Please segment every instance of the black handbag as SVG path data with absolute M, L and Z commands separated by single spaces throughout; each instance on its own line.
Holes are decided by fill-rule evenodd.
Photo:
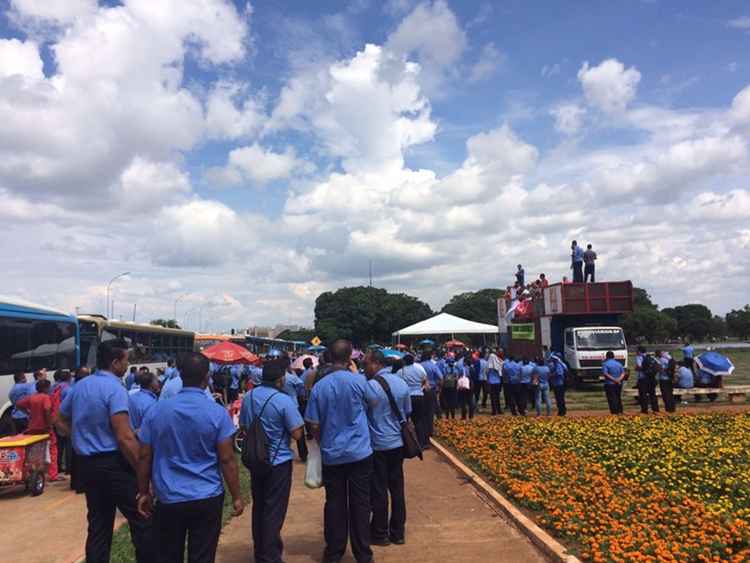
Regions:
M 414 424 L 411 420 L 405 420 L 394 398 L 389 385 L 385 379 L 381 376 L 375 376 L 375 380 L 381 385 L 388 398 L 392 412 L 400 423 L 404 457 L 406 459 L 411 459 L 417 457 L 423 459 L 422 447 L 419 442 Z

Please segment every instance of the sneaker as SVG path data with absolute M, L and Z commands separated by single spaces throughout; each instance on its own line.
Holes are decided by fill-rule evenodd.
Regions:
M 372 540 L 370 541 L 370 545 L 376 546 L 380 546 L 385 547 L 391 545 L 391 541 L 389 539 L 385 538 L 386 539 L 380 539 Z
M 397 545 L 404 545 L 405 543 L 405 539 L 403 538 L 396 539 L 392 538 L 391 537 L 390 541 L 392 544 Z

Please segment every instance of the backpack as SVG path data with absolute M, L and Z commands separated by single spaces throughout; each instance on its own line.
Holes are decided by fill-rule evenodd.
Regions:
M 455 366 L 448 366 L 443 382 L 443 389 L 447 389 L 451 390 L 456 388 L 457 384 L 457 378 L 455 370 Z
M 262 416 L 266 407 L 271 399 L 280 392 L 275 392 L 266 399 L 258 415 L 254 417 L 250 425 L 246 431 L 241 452 L 241 459 L 244 465 L 250 470 L 269 469 L 272 465 L 273 459 L 269 459 L 269 440 L 261 421 Z M 252 391 L 249 399 L 250 403 L 251 415 L 253 407 L 252 396 Z M 277 455 L 281 445 L 281 440 L 276 450 Z
M 647 377 L 654 378 L 657 376 L 660 370 L 660 365 L 658 361 L 651 355 L 644 355 L 642 361 L 641 370 Z

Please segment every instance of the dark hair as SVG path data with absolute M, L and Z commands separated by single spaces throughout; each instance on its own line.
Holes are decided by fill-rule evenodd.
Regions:
M 303 366 L 305 369 L 309 369 L 313 367 L 313 362 L 311 358 L 308 357 L 303 359 Z
M 424 362 L 429 361 L 431 358 L 431 354 L 424 352 L 421 356 L 421 360 L 419 361 Z
M 170 358 L 170 359 L 167 360 L 167 366 L 170 367 L 174 367 L 174 360 Z
M 66 369 L 67 370 L 59 370 L 60 374 L 60 381 L 65 382 L 69 381 L 71 379 L 72 375 L 70 371 Z
M 266 382 L 274 382 L 283 377 L 286 372 L 286 365 L 282 358 L 276 360 L 266 361 L 263 366 L 262 376 L 262 380 Z
M 36 386 L 35 387 L 37 392 L 40 393 L 44 393 L 50 388 L 51 384 L 49 380 L 44 379 L 40 379 L 40 380 L 36 382 Z
M 75 381 L 77 382 L 90 375 L 90 370 L 86 367 L 78 367 L 75 373 Z
M 53 379 L 56 382 L 58 382 L 62 380 L 62 369 L 59 369 L 54 372 Z
M 614 355 L 613 351 L 607 351 L 606 354 L 606 358 L 609 359 L 614 359 Z
M 187 352 L 182 355 L 181 360 L 180 371 L 184 386 L 199 387 L 203 381 L 210 367 L 208 358 L 201 353 L 197 352 Z
M 403 362 L 405 366 L 413 365 L 414 361 L 414 356 L 411 354 L 406 354 L 403 358 Z
M 380 349 L 375 349 L 368 352 L 367 356 L 369 357 L 370 361 L 382 366 L 387 365 L 387 358 Z
M 38 380 L 43 377 L 44 373 L 45 372 L 41 369 L 40 369 L 33 371 L 33 376 L 35 380 Z
M 129 368 L 130 373 L 136 374 L 138 371 L 138 370 L 137 366 L 130 366 L 130 370 Z
M 575 240 L 573 240 L 571 244 L 576 244 L 577 246 L 577 241 Z
M 643 354 L 647 353 L 646 352 L 646 348 L 644 346 L 640 345 L 639 347 L 638 345 L 637 352 Z
M 283 355 L 280 359 L 282 365 L 285 371 L 290 367 L 292 362 L 288 355 Z
M 105 341 L 100 344 L 97 350 L 97 365 L 99 369 L 108 370 L 114 361 L 122 359 L 128 352 L 128 344 L 123 338 L 116 338 L 114 339 Z
M 591 249 L 592 247 L 591 243 L 590 245 L 589 243 L 587 246 L 587 249 Z
M 398 358 L 393 358 L 391 366 L 392 366 L 392 373 L 396 373 L 404 367 L 404 363 L 402 359 Z
M 136 377 L 136 381 L 142 389 L 149 389 L 155 377 L 149 370 L 145 372 L 139 372 Z
M 14 373 L 14 382 L 16 383 L 20 383 L 25 376 L 25 373 L 23 372 L 18 372 Z
M 331 347 L 331 357 L 333 362 L 339 364 L 346 365 L 350 362 L 352 353 L 352 344 L 349 340 L 339 339 L 334 341 Z

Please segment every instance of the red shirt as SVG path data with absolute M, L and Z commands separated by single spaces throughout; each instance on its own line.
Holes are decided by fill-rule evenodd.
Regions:
M 52 403 L 51 398 L 48 394 L 42 393 L 35 393 L 35 394 L 25 397 L 16 403 L 16 406 L 28 412 L 29 414 L 29 420 L 27 432 L 31 434 L 49 432 L 50 428 L 47 422 L 47 418 L 51 418 Z M 44 413 L 49 413 L 48 417 Z

